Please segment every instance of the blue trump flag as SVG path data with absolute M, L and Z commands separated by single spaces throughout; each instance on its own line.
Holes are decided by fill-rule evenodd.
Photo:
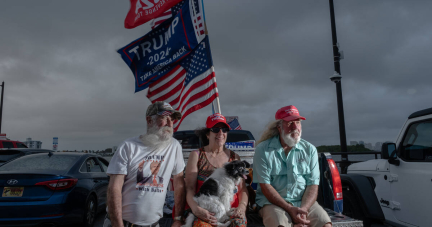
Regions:
M 117 51 L 129 67 L 133 73 L 135 78 L 135 93 L 148 88 L 151 83 L 158 80 L 162 75 L 160 72 L 167 67 L 177 65 L 181 60 L 195 49 L 206 36 L 205 31 L 205 26 L 202 19 L 200 7 L 197 7 L 192 0 L 187 0 L 183 5 L 176 15 L 165 21 L 153 30 L 142 37 L 134 41 Z

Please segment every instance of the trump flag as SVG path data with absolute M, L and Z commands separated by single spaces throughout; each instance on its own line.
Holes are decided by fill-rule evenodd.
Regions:
M 135 79 L 135 92 L 146 89 L 152 82 L 156 81 L 163 75 L 162 70 L 173 65 L 178 65 L 181 60 L 195 49 L 206 36 L 205 32 L 202 28 L 204 25 L 200 12 L 201 6 L 195 7 L 192 0 L 184 2 L 182 7 L 175 16 L 165 21 L 157 27 L 142 37 L 134 41 L 117 51 L 129 67 L 134 75 Z
M 208 105 L 214 101 L 218 96 L 218 92 L 209 43 L 208 36 L 207 37 L 203 13 L 202 2 L 197 0 L 185 0 L 183 5 L 179 4 L 171 12 L 173 15 L 147 34 L 122 48 L 118 52 L 130 68 L 134 75 L 135 81 L 135 93 L 148 88 L 147 96 L 151 102 L 162 101 L 168 102 L 175 109 L 182 113 L 182 119 L 174 121 L 174 130 L 178 129 L 183 119 L 191 113 Z
M 130 0 L 130 5 L 131 3 L 130 9 L 125 19 L 124 24 L 125 28 L 129 29 L 134 28 L 147 22 L 159 16 L 166 11 L 174 6 L 182 0 Z

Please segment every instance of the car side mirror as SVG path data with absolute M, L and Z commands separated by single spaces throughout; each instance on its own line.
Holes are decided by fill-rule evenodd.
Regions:
M 395 158 L 391 158 L 388 160 L 389 164 L 390 164 L 398 166 L 400 165 L 400 160 Z
M 397 144 L 393 143 L 386 142 L 382 144 L 381 151 L 381 158 L 384 159 L 392 159 L 396 158 L 396 145 Z

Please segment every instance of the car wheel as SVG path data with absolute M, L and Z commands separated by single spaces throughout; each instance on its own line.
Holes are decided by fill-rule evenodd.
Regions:
M 88 199 L 85 206 L 85 211 L 83 219 L 84 225 L 84 227 L 93 227 L 95 220 L 97 208 L 97 205 L 95 196 L 91 195 Z
M 365 227 L 368 227 L 372 225 L 375 221 L 366 218 L 364 213 L 361 207 L 360 208 L 361 205 L 354 191 L 343 190 L 343 214 L 347 216 L 355 219 L 362 220 Z
M 364 219 L 364 215 L 362 211 L 359 203 L 354 192 L 346 190 L 348 191 L 345 191 L 344 189 L 343 194 L 343 214 L 350 217 L 357 219 L 363 220 Z

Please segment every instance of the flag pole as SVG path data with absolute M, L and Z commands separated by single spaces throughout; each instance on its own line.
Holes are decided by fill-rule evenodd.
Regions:
M 213 112 L 214 113 L 216 109 L 216 112 L 222 114 L 221 111 L 219 97 L 217 96 L 215 101 L 212 102 Z M 214 66 L 212 66 L 211 69 L 213 74 L 215 73 L 214 68 Z M 216 77 L 213 77 L 213 79 L 215 83 L 216 84 L 217 84 L 216 81 Z M 218 94 L 218 90 L 216 86 L 216 91 Z
M 4 80 L 0 86 L 2 87 L 1 97 L 0 112 L 0 134 L 2 131 L 1 132 L 2 125 L 2 120 L 3 104 L 3 100 L 5 85 Z
M 216 108 L 217 106 L 216 110 L 217 108 L 217 113 L 223 114 L 221 112 L 220 106 L 219 97 L 216 97 Z
M 217 99 L 212 102 L 212 109 L 213 115 L 216 112 L 222 114 L 221 111 L 219 98 L 218 96 L 215 98 Z M 201 0 L 202 10 L 202 11 L 204 22 L 205 23 L 205 15 L 204 4 L 203 0 Z M 206 35 L 208 32 L 206 24 L 205 25 L 205 29 Z M 211 67 L 212 73 L 214 73 L 214 66 Z M 214 76 L 214 80 L 216 84 L 216 79 Z M 194 4 L 191 6 L 195 8 Z M 218 92 L 217 90 L 217 86 L 216 89 L 217 93 Z

